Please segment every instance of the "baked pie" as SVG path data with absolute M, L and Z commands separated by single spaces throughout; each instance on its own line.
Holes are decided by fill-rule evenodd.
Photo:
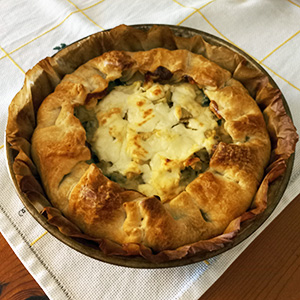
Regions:
M 241 222 L 262 212 L 266 207 L 268 184 L 284 172 L 286 159 L 293 153 L 298 136 L 290 119 L 285 112 L 279 92 L 269 84 L 267 77 L 245 63 L 245 59 L 227 49 L 208 44 L 198 36 L 190 38 L 178 37 L 166 28 L 155 27 L 148 31 L 141 31 L 123 25 L 96 38 L 100 52 L 90 49 L 89 54 L 74 63 L 70 54 L 75 48 L 65 54 L 68 60 L 62 61 L 63 55 L 42 61 L 32 72 L 44 72 L 55 90 L 47 88 L 46 95 L 39 95 L 39 104 L 21 94 L 10 107 L 10 117 L 8 125 L 8 138 L 13 148 L 17 143 L 20 158 L 15 160 L 20 183 L 31 180 L 23 190 L 42 207 L 50 222 L 67 235 L 97 241 L 104 253 L 122 255 L 139 255 L 156 262 L 178 259 L 203 250 L 210 251 L 221 247 L 235 236 Z M 27 111 L 32 110 L 25 121 L 31 124 L 24 137 L 24 128 L 15 115 L 22 115 L 19 107 L 16 111 L 16 102 Z M 37 186 L 32 178 L 38 174 L 44 190 L 53 207 L 47 204 L 44 196 L 37 200 L 37 193 L 42 194 L 42 188 Z M 168 33 L 165 41 L 154 38 L 156 32 L 166 34 L 166 29 Z M 133 38 L 136 49 L 131 49 L 130 34 Z M 38 82 L 36 90 L 44 87 Z M 17 166 L 22 160 L 22 168 Z

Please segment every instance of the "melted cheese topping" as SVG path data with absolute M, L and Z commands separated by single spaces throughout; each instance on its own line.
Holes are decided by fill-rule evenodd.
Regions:
M 105 175 L 117 181 L 126 188 L 133 188 L 148 196 L 157 195 L 163 200 L 171 199 L 185 188 L 187 182 L 182 179 L 184 170 L 188 168 L 191 172 L 196 169 L 201 169 L 201 159 L 194 154 L 203 149 L 210 153 L 213 145 L 217 143 L 215 135 L 218 126 L 216 118 L 209 108 L 200 104 L 205 95 L 196 86 L 189 83 L 183 83 L 171 85 L 162 85 L 155 83 L 143 87 L 141 82 L 136 82 L 129 86 L 117 86 L 104 98 L 99 102 L 95 110 L 99 126 L 94 131 L 93 135 L 87 134 L 88 141 L 101 162 L 100 167 Z

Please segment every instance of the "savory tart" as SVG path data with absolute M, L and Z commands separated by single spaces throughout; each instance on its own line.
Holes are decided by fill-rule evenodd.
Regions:
M 162 260 L 181 258 L 189 253 L 190 245 L 200 245 L 201 241 L 210 241 L 216 247 L 223 241 L 215 238 L 238 230 L 240 222 L 250 217 L 249 210 L 254 203 L 262 205 L 255 214 L 263 210 L 266 204 L 266 189 L 269 181 L 282 173 L 282 154 L 270 147 L 274 125 L 272 114 L 268 112 L 274 91 L 263 78 L 253 86 L 253 70 L 249 69 L 250 79 L 245 81 L 245 70 L 242 64 L 236 63 L 241 70 L 227 66 L 228 54 L 225 50 L 223 63 L 217 63 L 220 58 L 219 51 L 215 61 L 189 49 L 167 49 L 159 46 L 141 51 L 112 50 L 96 56 L 75 68 L 55 84 L 55 90 L 42 99 L 37 112 L 36 123 L 31 139 L 31 156 L 36 167 L 46 194 L 54 208 L 45 207 L 50 221 L 66 232 L 70 221 L 81 230 L 72 234 L 98 241 L 108 253 L 127 255 L 141 255 L 149 259 L 160 253 L 181 253 L 177 255 L 164 255 Z M 278 168 L 263 180 L 269 162 L 275 163 L 277 157 L 281 162 L 274 165 Z M 293 144 L 298 139 L 289 117 L 286 131 L 292 132 Z M 108 251 L 104 241 L 109 241 L 112 251 Z M 59 217 L 59 210 L 69 221 Z M 263 113 L 259 105 L 263 106 L 268 114 Z M 184 253 L 180 252 L 183 246 L 188 246 Z M 215 51 L 211 45 L 211 52 Z
M 207 239 L 223 232 L 230 222 L 247 210 L 251 203 L 270 157 L 270 141 L 262 113 L 245 88 L 230 76 L 229 72 L 199 55 L 183 50 L 169 51 L 161 48 L 142 52 L 129 52 L 113 51 L 91 60 L 63 79 L 54 92 L 43 101 L 37 115 L 37 125 L 32 138 L 32 156 L 41 176 L 46 191 L 54 206 L 58 208 L 86 233 L 96 238 L 107 238 L 119 243 L 141 243 L 157 251 L 172 249 L 203 239 Z M 109 84 L 118 81 L 122 84 L 109 90 Z M 132 82 L 127 83 L 128 72 Z M 140 76 L 142 81 L 136 81 Z

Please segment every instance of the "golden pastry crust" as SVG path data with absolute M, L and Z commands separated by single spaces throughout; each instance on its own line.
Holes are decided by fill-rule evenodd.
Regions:
M 177 248 L 184 245 L 207 239 L 222 233 L 231 221 L 247 210 L 261 180 L 270 155 L 270 142 L 262 113 L 253 99 L 242 85 L 232 78 L 230 73 L 202 56 L 194 54 L 186 50 L 170 50 L 160 48 L 142 52 L 111 51 L 91 60 L 63 79 L 53 92 L 42 102 L 37 117 L 37 125 L 32 138 L 32 155 L 40 173 L 44 185 L 51 202 L 86 233 L 95 238 L 107 238 L 120 244 L 131 243 L 139 243 L 158 251 Z M 154 197 L 147 197 L 134 191 L 129 200 L 121 195 L 127 191 L 105 177 L 96 165 L 84 165 L 91 157 L 86 142 L 85 131 L 79 121 L 74 115 L 74 108 L 81 105 L 91 108 L 104 93 L 110 81 L 118 79 L 122 80 L 133 77 L 137 72 L 145 77 L 152 76 L 159 81 L 176 81 L 188 80 L 202 89 L 211 100 L 212 110 L 218 118 L 224 118 L 224 126 L 233 141 L 232 145 L 220 142 L 215 149 L 210 161 L 209 169 L 186 187 L 185 191 L 165 203 Z
M 21 189 L 26 193 L 36 207 L 47 212 L 49 223 L 53 224 L 67 235 L 96 241 L 104 253 L 119 255 L 140 255 L 149 260 L 156 262 L 178 259 L 194 253 L 219 249 L 236 235 L 241 222 L 262 212 L 266 207 L 268 185 L 285 171 L 285 162 L 293 152 L 298 138 L 296 131 L 282 104 L 280 93 L 269 84 L 267 78 L 261 72 L 246 65 L 242 57 L 224 47 L 210 45 L 199 36 L 185 38 L 176 36 L 165 27 L 154 27 L 149 31 L 139 31 L 123 25 L 107 33 L 103 33 L 64 50 L 53 59 L 48 58 L 39 63 L 34 69 L 28 72 L 24 87 L 11 104 L 7 129 L 7 137 L 12 148 L 19 151 L 13 167 Z M 73 110 L 80 105 L 90 109 L 108 93 L 109 82 L 119 79 L 125 82 L 132 80 L 136 74 L 145 78 L 163 83 L 186 80 L 202 89 L 210 100 L 210 108 L 217 118 L 223 120 L 225 129 L 231 138 L 230 143 L 221 142 L 215 147 L 211 156 L 209 168 L 186 186 L 185 191 L 163 203 L 156 196 L 146 197 L 139 192 L 126 190 L 107 178 L 95 164 L 90 164 L 91 154 L 86 142 L 86 132 Z M 56 209 L 50 206 L 37 181 L 37 169 L 48 198 Z M 269 133 L 273 143 L 271 161 L 267 176 L 263 178 L 270 156 L 271 148 Z M 60 212 L 64 214 L 72 223 L 63 217 Z M 38 108 L 35 123 L 35 112 Z M 30 150 L 30 137 L 32 145 Z

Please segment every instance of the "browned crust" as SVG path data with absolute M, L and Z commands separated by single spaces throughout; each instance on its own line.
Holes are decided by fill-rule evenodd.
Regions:
M 27 73 L 23 89 L 16 96 L 10 105 L 7 129 L 7 140 L 18 153 L 14 163 L 14 172 L 22 190 L 39 208 L 46 207 L 49 223 L 56 226 L 67 235 L 96 240 L 104 253 L 119 255 L 140 255 L 153 262 L 159 262 L 183 258 L 197 253 L 219 249 L 232 240 L 238 231 L 241 222 L 262 212 L 266 208 L 268 185 L 285 171 L 286 161 L 294 151 L 298 136 L 291 120 L 286 114 L 280 93 L 269 84 L 267 77 L 259 71 L 248 66 L 241 56 L 224 47 L 212 46 L 199 36 L 189 38 L 175 37 L 167 27 L 154 26 L 148 33 L 122 25 L 110 31 L 97 34 L 60 52 L 53 58 L 45 59 Z M 109 81 L 119 78 L 127 80 L 137 71 L 156 79 L 167 80 L 173 74 L 172 80 L 177 81 L 185 77 L 207 91 L 207 95 L 214 101 L 217 116 L 225 119 L 226 129 L 240 146 L 220 143 L 212 157 L 209 172 L 202 174 L 181 194 L 165 205 L 154 197 L 146 198 L 138 193 L 125 191 L 110 181 L 93 165 L 89 166 L 84 162 L 91 157 L 85 142 L 85 132 L 73 114 L 75 105 L 94 105 L 94 100 L 105 93 Z M 245 213 L 263 176 L 263 171 L 268 161 L 268 140 L 262 115 L 255 107 L 254 102 L 237 80 L 243 83 L 262 110 L 272 142 L 271 165 L 256 195 L 251 211 Z M 36 179 L 37 175 L 36 166 L 40 172 L 46 191 L 52 202 L 56 206 L 88 234 L 82 234 L 78 227 L 62 216 L 58 210 L 48 207 L 43 190 Z M 30 154 L 30 139 L 36 124 L 36 111 L 43 103 L 37 117 L 39 126 L 32 140 L 33 144 L 38 144 Z M 93 57 L 97 57 L 71 75 L 66 76 L 54 94 L 50 94 L 65 74 L 70 73 Z M 209 213 L 212 221 L 206 222 L 199 211 L 199 207 Z M 149 50 L 156 47 L 167 48 L 143 52 L 106 52 L 111 50 L 134 51 Z M 236 100 L 229 99 L 244 98 L 235 109 Z M 231 196 L 235 190 L 242 200 Z M 238 209 L 231 210 L 234 203 L 238 203 Z M 100 222 L 98 229 L 92 229 L 96 222 Z M 50 118 L 48 104 L 53 113 Z M 187 49 L 170 52 L 166 50 Z M 107 199 L 116 199 L 112 204 Z M 154 254 L 149 247 L 159 252 Z M 109 241 L 113 239 L 123 245 Z M 206 58 L 219 64 L 213 64 Z M 103 229 L 104 222 L 108 226 Z M 31 154 L 36 163 L 31 160 Z M 229 197 L 232 202 L 228 205 Z M 47 139 L 42 138 L 47 134 Z

